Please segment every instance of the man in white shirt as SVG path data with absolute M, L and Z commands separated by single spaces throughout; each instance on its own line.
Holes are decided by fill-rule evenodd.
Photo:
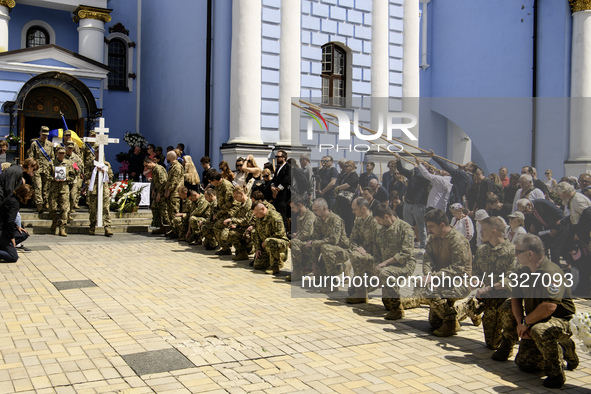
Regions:
M 431 173 L 422 162 L 423 161 L 417 158 L 415 166 L 417 166 L 423 177 L 430 181 L 432 187 L 429 193 L 427 201 L 427 208 L 432 208 L 439 209 L 445 212 L 447 209 L 447 205 L 452 187 L 451 178 L 450 174 L 445 171 L 435 169 L 435 174 Z
M 520 189 L 516 192 L 513 204 L 512 213 L 518 211 L 517 202 L 519 199 L 526 198 L 532 201 L 538 199 L 544 199 L 545 197 L 544 193 L 538 188 L 534 188 L 533 183 L 533 179 L 531 175 L 527 174 L 522 174 L 519 179 Z

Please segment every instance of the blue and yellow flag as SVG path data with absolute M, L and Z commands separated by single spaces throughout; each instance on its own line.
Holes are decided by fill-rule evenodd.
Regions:
M 62 128 L 58 129 L 54 129 L 49 131 L 49 134 L 48 139 L 52 141 L 54 143 L 62 143 L 63 141 L 64 131 L 66 131 Z M 71 132 L 72 141 L 73 141 L 77 144 L 79 148 L 82 148 L 83 144 L 83 142 L 81 138 L 77 135 L 77 133 L 72 130 L 68 130 Z

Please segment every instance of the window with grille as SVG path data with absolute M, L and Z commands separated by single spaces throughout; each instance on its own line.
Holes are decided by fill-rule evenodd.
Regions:
M 340 106 L 344 106 L 346 93 L 345 85 L 346 77 L 346 51 L 334 43 L 327 43 L 322 48 L 322 103 L 326 105 Z
M 50 43 L 50 39 L 49 34 L 46 29 L 40 26 L 32 26 L 27 30 L 26 37 L 26 48 L 41 46 L 42 45 L 46 45 Z
M 127 71 L 127 47 L 125 41 L 118 39 L 111 39 L 108 45 L 108 65 L 113 71 L 109 72 L 108 77 L 108 89 L 114 89 L 127 90 L 127 82 L 128 78 Z

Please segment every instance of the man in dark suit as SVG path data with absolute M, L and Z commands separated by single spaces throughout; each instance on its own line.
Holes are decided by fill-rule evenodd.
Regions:
M 275 154 L 276 162 L 276 169 L 271 184 L 271 190 L 273 194 L 273 199 L 272 203 L 276 209 L 282 216 L 287 229 L 288 210 L 291 193 L 290 189 L 291 181 L 291 167 L 287 161 L 287 154 L 284 150 L 280 150 Z

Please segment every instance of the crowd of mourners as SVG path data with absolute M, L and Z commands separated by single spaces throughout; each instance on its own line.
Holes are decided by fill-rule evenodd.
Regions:
M 572 296 L 589 297 L 591 278 L 591 174 L 554 180 L 550 169 L 541 181 L 534 167 L 523 166 L 520 173 L 509 173 L 505 166 L 488 176 L 475 162 L 455 166 L 432 152 L 422 158 L 396 155 L 387 165 L 388 170 L 379 175 L 374 162 L 364 162 L 362 172 L 355 161 L 341 159 L 336 164 L 331 156 L 324 156 L 316 168 L 305 153 L 295 160 L 282 150 L 275 151 L 274 158 L 261 167 L 252 155 L 237 158 L 233 168 L 224 160 L 214 169 L 209 157 L 201 157 L 201 176 L 190 155 L 185 154 L 183 143 L 168 147 L 166 154 L 153 145 L 134 148 L 129 165 L 129 179 L 151 181 L 151 205 L 156 233 L 238 260 L 251 260 L 249 265 L 268 274 L 278 274 L 291 253 L 292 272 L 286 280 L 327 293 L 338 291 L 331 278 L 373 278 L 349 281 L 347 303 L 368 303 L 370 293 L 380 290 L 388 321 L 405 318 L 405 310 L 427 305 L 434 335 L 444 337 L 458 334 L 461 320 L 470 318 L 475 325 L 482 325 L 486 346 L 494 351 L 490 357 L 500 362 L 509 359 L 517 342 L 520 346 L 514 362 L 524 371 L 546 371 L 545 387 L 558 388 L 565 383 L 564 368 L 573 369 L 579 365 L 568 322 L 576 312 Z M 44 127 L 31 147 L 28 160 L 5 169 L 0 176 L 3 227 L 0 257 L 6 261 L 17 261 L 16 245 L 27 235 L 18 222 L 19 203 L 26 203 L 33 195 L 39 212 L 49 209 L 53 218 L 53 230 L 64 236 L 70 213 L 77 208 L 81 184 L 87 184 L 91 235 L 96 231 L 97 183 L 103 182 L 103 218 L 106 236 L 111 236 L 108 185 L 112 177 L 111 164 L 97 162 L 97 146 L 86 143 L 78 154 L 74 143 L 65 140 L 63 148 L 47 142 L 47 131 Z M 419 258 L 419 284 L 401 284 L 400 278 L 416 278 Z M 32 177 L 32 186 L 22 182 L 23 172 Z

